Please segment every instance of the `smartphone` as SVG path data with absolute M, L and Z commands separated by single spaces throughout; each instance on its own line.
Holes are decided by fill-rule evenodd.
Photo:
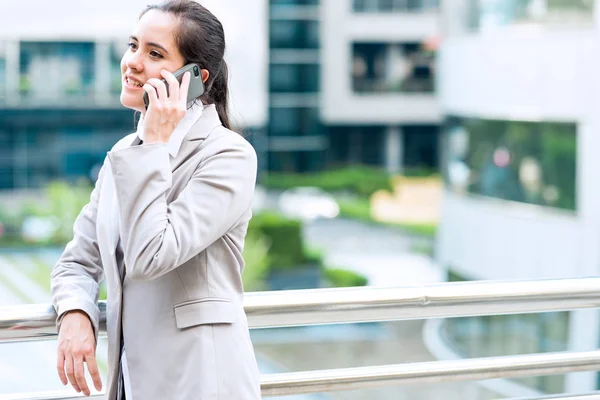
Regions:
M 179 69 L 173 73 L 173 74 L 180 84 L 184 73 L 189 71 L 191 76 L 187 99 L 187 103 L 191 102 L 203 94 L 205 89 L 204 85 L 202 80 L 201 69 L 198 65 L 194 63 L 190 63 Z M 144 91 L 143 98 L 146 110 L 149 105 L 149 99 L 148 94 Z M 165 84 L 167 88 L 167 96 L 168 92 L 169 86 L 166 80 L 162 79 Z

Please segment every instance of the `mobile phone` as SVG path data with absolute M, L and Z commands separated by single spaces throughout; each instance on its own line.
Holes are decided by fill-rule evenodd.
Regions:
M 181 83 L 184 73 L 189 71 L 191 76 L 187 99 L 187 103 L 191 102 L 203 94 L 205 89 L 204 84 L 202 80 L 201 69 L 198 64 L 190 63 L 179 69 L 173 73 L 178 82 Z M 146 110 L 149 105 L 149 99 L 148 94 L 144 91 L 143 98 L 144 103 Z M 167 96 L 169 92 L 169 86 L 166 80 L 162 79 L 165 84 L 167 88 Z

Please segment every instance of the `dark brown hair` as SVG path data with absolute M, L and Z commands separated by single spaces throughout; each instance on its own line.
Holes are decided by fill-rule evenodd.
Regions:
M 176 34 L 175 40 L 179 50 L 185 60 L 185 64 L 192 63 L 197 63 L 201 68 L 209 70 L 209 77 L 205 84 L 205 93 L 199 98 L 206 104 L 215 103 L 221 122 L 226 128 L 231 129 L 228 111 L 228 69 L 224 59 L 225 47 L 225 37 L 223 27 L 219 20 L 207 9 L 195 1 L 191 0 L 167 0 L 157 5 L 150 5 L 141 13 L 140 18 L 151 10 L 155 10 L 174 15 L 179 21 L 179 27 Z

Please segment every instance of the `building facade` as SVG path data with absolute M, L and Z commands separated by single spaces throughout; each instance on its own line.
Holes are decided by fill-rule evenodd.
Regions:
M 269 13 L 269 97 L 268 149 L 267 169 L 275 171 L 290 171 L 299 172 L 320 170 L 324 167 L 324 155 L 328 145 L 319 113 L 321 84 L 320 69 L 322 55 L 320 49 L 321 45 L 320 30 L 320 0 L 270 0 Z
M 439 29 L 438 0 L 359 1 L 271 0 L 270 13 L 270 47 L 269 170 L 303 172 L 355 164 L 364 164 L 385 167 L 392 172 L 398 172 L 405 167 L 437 168 L 438 164 L 438 128 L 440 117 L 435 92 L 435 58 Z
M 391 173 L 411 168 L 438 168 L 438 126 L 441 120 L 436 93 L 436 56 L 440 30 L 438 1 L 428 0 L 414 1 L 356 0 L 324 1 L 322 5 L 322 101 L 321 116 L 327 129 L 330 148 L 327 159 L 330 164 L 358 163 L 385 166 Z
M 600 63 L 599 11 L 594 1 L 498 0 L 447 0 L 442 2 L 444 37 L 439 53 L 439 96 L 443 119 L 443 164 L 445 188 L 437 246 L 437 262 L 448 271 L 449 280 L 487 280 L 564 278 L 597 275 L 600 270 L 600 217 L 598 181 L 600 170 L 596 153 L 600 146 L 598 110 L 600 88 L 597 73 Z M 464 356 L 590 349 L 597 348 L 600 336 L 598 311 L 586 310 L 538 315 L 460 319 L 448 323 L 446 334 Z M 598 387 L 594 373 L 580 373 L 562 377 L 541 377 L 519 381 L 522 387 L 544 392 L 564 392 L 593 390 Z

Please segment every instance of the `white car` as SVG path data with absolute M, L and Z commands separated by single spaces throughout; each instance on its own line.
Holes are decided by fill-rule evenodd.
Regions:
M 298 188 L 289 189 L 283 192 L 280 196 L 278 202 L 279 209 L 287 216 L 304 220 L 314 220 L 320 218 L 335 218 L 339 213 L 339 207 L 335 199 L 328 193 L 316 187 L 296 187 Z

